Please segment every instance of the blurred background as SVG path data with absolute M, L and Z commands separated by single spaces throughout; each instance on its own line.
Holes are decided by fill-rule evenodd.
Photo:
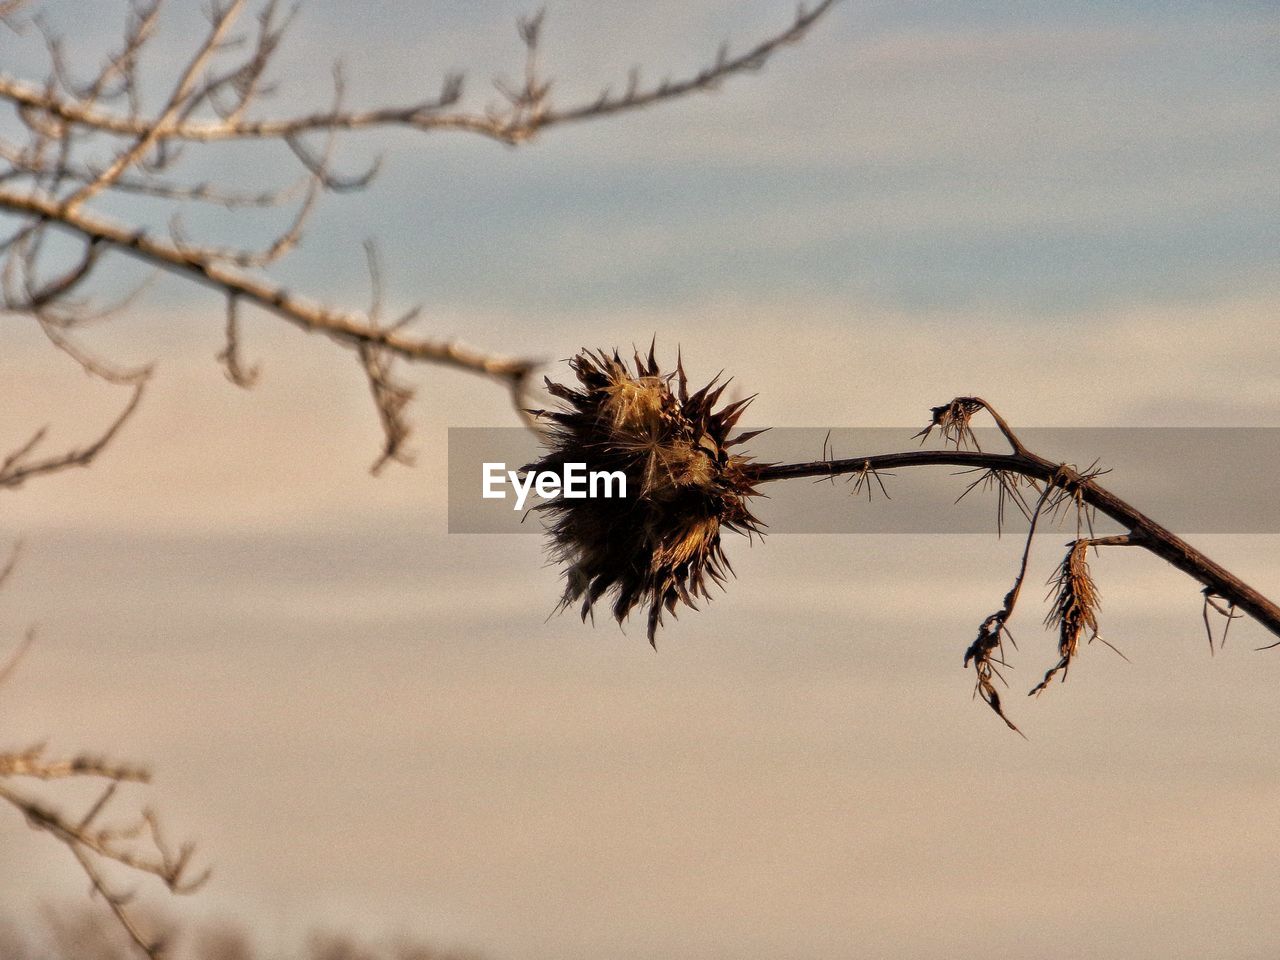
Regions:
M 1030 739 L 1017 738 L 972 695 L 961 654 L 1010 585 L 1022 543 L 989 535 L 791 535 L 727 545 L 738 578 L 717 601 L 668 625 L 651 651 L 642 628 L 551 616 L 561 588 L 535 537 L 447 534 L 447 428 L 516 424 L 502 390 L 448 370 L 413 369 L 416 466 L 368 476 L 381 441 L 361 371 L 348 355 L 262 315 L 246 314 L 242 349 L 263 371 L 254 391 L 230 387 L 213 357 L 222 348 L 222 301 L 185 283 L 163 279 L 135 311 L 92 334 L 93 346 L 118 361 L 160 361 L 139 414 L 95 465 L 4 494 L 3 539 L 25 541 L 22 563 L 0 598 L 0 627 L 13 645 L 32 622 L 40 639 L 0 694 L 4 746 L 45 739 L 56 752 L 98 749 L 154 767 L 153 802 L 174 837 L 193 837 L 216 875 L 200 895 L 164 905 L 185 923 L 237 922 L 266 950 L 285 951 L 317 927 L 373 939 L 403 937 L 520 960 L 869 956 L 889 958 L 1268 957 L 1278 945 L 1280 654 L 1252 651 L 1273 638 L 1244 620 L 1211 659 L 1196 585 L 1147 556 L 1105 552 L 1092 566 L 1103 595 L 1102 633 L 1131 663 L 1097 643 L 1039 700 L 1021 697 L 1056 659 L 1039 594 L 1071 531 L 1041 538 L 1016 619 L 1009 711 Z M 553 377 L 577 348 L 648 343 L 702 381 L 723 368 L 755 402 L 752 423 L 811 428 L 924 425 L 930 407 L 967 392 L 987 397 L 1016 426 L 1280 426 L 1279 242 L 1280 26 L 1273 3 L 937 3 L 845 1 L 798 46 L 716 93 L 636 114 L 557 130 L 519 151 L 458 135 L 349 137 L 341 159 L 354 167 L 383 151 L 384 173 L 365 193 L 327 197 L 299 250 L 276 273 L 292 290 L 355 309 L 369 300 L 362 240 L 379 240 L 390 309 L 424 302 L 423 331 L 547 360 Z M 351 104 L 401 103 L 435 91 L 445 71 L 465 67 L 480 103 L 492 75 L 520 71 L 516 3 L 396 3 L 305 4 L 282 54 L 280 109 L 327 102 L 331 60 L 344 57 Z M 784 2 L 553 2 L 543 39 L 556 97 L 588 96 L 641 63 L 647 76 L 682 75 L 785 26 L 795 11 Z M 52 351 L 30 321 L 5 316 L 0 446 L 9 450 L 46 422 L 59 446 L 93 438 L 124 399 Z M 0 911 L 21 926 L 86 892 L 73 860 L 6 809 L 0 828 Z M 1264 592 L 1280 596 L 1280 537 L 1204 535 L 1195 544 Z M 75 45 L 94 52 L 119 35 L 119 6 L 69 1 L 45 5 Z M 209 166 L 273 184 L 289 178 L 290 157 L 227 147 Z M 189 50 L 200 6 L 183 0 L 165 23 L 152 75 Z M 39 41 L 1 36 L 6 73 L 42 76 Z M 1233 469 L 1187 449 L 1183 484 L 1211 488 Z M 220 219 L 237 243 L 271 220 Z M 874 508 L 835 487 L 832 512 Z

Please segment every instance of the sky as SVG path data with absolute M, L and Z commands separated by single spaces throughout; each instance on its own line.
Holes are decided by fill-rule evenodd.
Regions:
M 512 960 L 882 957 L 1272 957 L 1280 842 L 1271 826 L 1280 792 L 1280 663 L 1260 626 L 1238 622 L 1223 653 L 1209 657 L 1196 585 L 1149 557 L 1105 552 L 1093 565 L 1103 595 L 1102 632 L 1131 662 L 1094 643 L 1061 684 L 1034 701 L 1009 697 L 1025 742 L 974 701 L 960 655 L 1009 586 L 1021 544 L 991 535 L 784 535 L 727 544 L 737 577 L 715 601 L 667 626 L 651 651 L 642 628 L 552 615 L 560 584 L 536 537 L 447 534 L 447 429 L 517 424 L 502 391 L 456 372 L 413 369 L 416 466 L 368 476 L 381 439 L 358 367 L 346 354 L 264 315 L 246 315 L 243 349 L 263 370 L 254 391 L 232 388 L 215 363 L 224 319 L 216 296 L 164 279 L 132 313 L 91 333 L 94 347 L 121 361 L 157 360 L 157 375 L 135 420 L 93 466 L 6 493 L 0 536 L 24 542 L 23 562 L 0 598 L 0 637 L 37 625 L 39 641 L 0 695 L 5 743 L 102 750 L 153 766 L 152 802 L 216 870 L 209 888 L 168 908 L 182 918 L 232 918 L 275 947 L 316 926 L 386 937 L 402 932 Z M 1279 237 L 1280 25 L 1272 3 L 932 3 L 844 1 L 798 45 L 711 95 L 558 131 L 517 150 L 457 135 L 352 137 L 341 156 L 354 168 L 381 151 L 384 172 L 367 192 L 327 198 L 301 247 L 275 274 L 313 298 L 358 309 L 369 299 L 362 241 L 378 240 L 390 305 L 426 304 L 420 330 L 546 361 L 555 378 L 576 349 L 649 341 L 700 379 L 731 372 L 760 426 L 902 428 L 904 448 L 936 403 L 977 392 L 1023 427 L 1280 427 Z M 305 4 L 282 55 L 280 109 L 324 101 L 331 59 L 343 56 L 353 104 L 410 101 L 467 67 L 475 103 L 490 99 L 487 77 L 519 70 L 514 3 Z M 565 102 L 623 80 L 635 63 L 653 78 L 696 70 L 726 38 L 736 50 L 787 23 L 792 5 L 770 1 L 631 4 L 601 0 L 548 5 L 546 63 Z M 27 319 L 5 315 L 0 444 L 6 450 L 49 423 L 51 450 L 92 438 L 123 401 L 51 351 Z M 12 815 L 0 821 L 0 913 L 30 918 L 39 903 L 84 894 L 74 863 Z M 1280 594 L 1280 537 L 1200 534 L 1193 542 L 1267 594 Z M 1056 656 L 1033 588 L 1015 618 L 1014 693 L 1031 687 Z M 89 52 L 120 22 L 114 4 L 49 2 L 49 15 Z M 268 149 L 194 157 L 196 174 L 287 179 L 287 159 Z M 182 0 L 158 41 L 156 77 L 186 49 L 198 5 Z M 191 225 L 233 241 L 262 234 L 256 219 L 191 216 Z M 1069 531 L 1046 535 L 1032 555 L 1031 588 L 1049 576 Z M 1242 478 L 1188 448 L 1185 485 Z M 37 70 L 34 47 L 1 36 L 5 71 Z M 835 488 L 830 510 L 874 510 Z

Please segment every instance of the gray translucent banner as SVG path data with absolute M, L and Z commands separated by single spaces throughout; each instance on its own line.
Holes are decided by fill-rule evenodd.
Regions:
M 1028 428 L 1017 431 L 1026 448 L 1048 459 L 1107 471 L 1098 482 L 1176 533 L 1280 533 L 1280 501 L 1271 486 L 1280 474 L 1280 428 Z M 856 494 L 847 477 L 828 480 L 796 479 L 766 484 L 752 506 L 771 534 L 926 533 L 979 533 L 995 531 L 998 504 L 994 490 L 977 487 L 957 503 L 957 499 L 979 475 L 944 466 L 911 467 L 880 475 L 890 500 L 874 481 Z M 522 521 L 528 508 L 543 501 L 531 491 L 521 510 L 510 482 L 490 483 L 490 492 L 505 492 L 505 498 L 484 498 L 485 464 L 502 464 L 514 472 L 540 455 L 538 438 L 524 428 L 450 428 L 448 444 L 448 527 L 450 533 L 539 533 L 542 526 L 535 513 Z M 911 438 L 918 428 L 776 428 L 750 441 L 745 450 L 757 461 L 779 463 L 816 461 L 825 458 L 841 459 L 922 449 L 919 440 Z M 974 430 L 983 451 L 1008 451 L 995 430 Z M 1005 504 L 1004 530 L 1026 530 L 1027 523 L 1015 505 Z M 1093 528 L 1100 534 L 1118 532 L 1116 524 L 1099 515 Z M 936 434 L 924 448 L 940 449 Z M 1074 515 L 1066 524 L 1074 530 Z

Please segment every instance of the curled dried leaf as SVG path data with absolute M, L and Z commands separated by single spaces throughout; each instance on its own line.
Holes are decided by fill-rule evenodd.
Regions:
M 1047 627 L 1057 628 L 1059 635 L 1058 646 L 1059 662 L 1047 671 L 1042 681 L 1029 692 L 1037 696 L 1060 672 L 1064 681 L 1072 661 L 1077 654 L 1082 636 L 1088 631 L 1088 643 L 1098 636 L 1097 614 L 1100 604 L 1100 597 L 1090 573 L 1087 557 L 1090 540 L 1079 539 L 1073 542 L 1051 582 L 1051 592 L 1054 596 L 1053 604 L 1045 621 Z

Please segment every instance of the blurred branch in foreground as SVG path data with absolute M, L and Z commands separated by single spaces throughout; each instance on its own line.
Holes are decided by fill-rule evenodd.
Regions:
M 125 889 L 121 874 L 131 882 L 139 877 L 156 877 L 171 893 L 184 894 L 196 889 L 208 878 L 208 870 L 193 877 L 189 870 L 194 847 L 186 843 L 175 849 L 166 842 L 156 812 L 146 807 L 120 825 L 108 821 L 117 792 L 123 785 L 150 783 L 149 770 L 86 753 L 51 757 L 43 742 L 0 751 L 0 801 L 20 814 L 29 827 L 52 838 L 71 854 L 88 879 L 93 896 L 101 898 L 135 947 L 150 958 L 164 957 L 165 941 L 147 928 L 132 910 L 133 889 Z M 19 487 L 26 480 L 89 464 L 104 449 L 133 412 L 142 395 L 144 378 L 134 384 L 131 401 L 101 435 L 87 446 L 44 457 L 36 453 L 47 432 L 41 428 L 0 462 L 0 489 Z M 56 781 L 96 784 L 90 799 L 71 814 L 48 797 L 49 790 L 36 787 Z M 35 630 L 28 630 L 24 638 L 0 665 L 0 691 L 10 679 L 34 643 Z M 0 571 L 0 589 L 15 571 L 20 549 L 16 545 Z
M 52 838 L 72 855 L 89 880 L 93 896 L 100 896 L 136 948 L 152 959 L 165 956 L 165 941 L 147 928 L 131 908 L 134 890 L 125 890 L 123 876 L 130 882 L 139 877 L 156 877 L 171 893 L 184 894 L 196 889 L 208 878 L 208 870 L 192 876 L 190 869 L 193 847 L 189 842 L 175 849 L 166 842 L 156 813 L 147 807 L 122 824 L 109 824 L 110 808 L 121 785 L 150 783 L 149 770 L 86 753 L 51 757 L 42 742 L 17 749 L 0 750 L 0 801 L 19 812 L 29 827 Z M 97 785 L 91 799 L 73 814 L 58 806 L 37 785 L 59 781 L 91 782 Z M 34 632 L 30 630 L 15 651 L 0 666 L 0 688 L 7 682 L 34 641 Z M 0 574 L 0 586 L 12 571 L 17 551 Z
M 466 106 L 462 75 L 445 75 L 434 93 L 395 105 L 348 107 L 342 71 L 335 66 L 329 103 L 307 113 L 269 115 L 260 109 L 277 85 L 270 75 L 295 13 L 275 0 L 259 3 L 252 19 L 248 0 L 212 0 L 207 23 L 175 65 L 154 49 L 165 0 L 129 0 L 118 45 L 94 67 L 75 55 L 30 1 L 0 0 L 0 35 L 8 46 L 32 42 L 47 61 L 43 76 L 22 79 L 0 72 L 0 100 L 13 110 L 0 126 L 0 313 L 30 318 L 51 344 L 92 376 L 132 391 L 121 411 L 91 443 L 59 453 L 43 454 L 46 430 L 38 430 L 0 462 L 0 490 L 91 462 L 110 444 L 138 407 L 151 367 L 125 367 L 97 355 L 83 343 L 83 330 L 129 311 L 150 281 L 142 277 L 122 295 L 108 295 L 117 279 L 102 267 L 113 258 L 136 262 L 211 289 L 223 300 L 221 365 L 234 385 L 251 387 L 260 371 L 243 357 L 242 322 L 246 308 L 256 308 L 347 349 L 368 383 L 385 439 L 373 469 L 408 458 L 406 409 L 414 389 L 399 379 L 396 364 L 425 362 L 479 375 L 506 388 L 523 416 L 525 386 L 536 363 L 412 332 L 420 309 L 385 317 L 377 250 L 367 243 L 371 298 L 365 310 L 342 308 L 285 287 L 270 270 L 298 247 L 321 195 L 364 189 L 378 173 L 378 162 L 353 174 L 337 170 L 338 135 L 361 130 L 460 131 L 516 147 L 559 125 L 617 115 L 716 89 L 726 79 L 761 68 L 778 49 L 799 40 L 836 2 L 825 0 L 799 11 L 783 29 L 735 55 L 723 46 L 710 63 L 686 77 L 647 82 L 633 69 L 624 85 L 581 102 L 557 103 L 541 63 L 542 14 L 517 23 L 524 56 L 519 81 L 494 80 L 498 98 L 487 105 Z M 148 771 L 88 755 L 52 757 L 40 743 L 0 753 L 0 800 L 72 854 L 135 947 L 158 958 L 164 944 L 144 928 L 116 874 L 154 876 L 173 892 L 188 892 L 204 879 L 188 877 L 191 847 L 169 848 L 153 812 L 145 809 L 123 827 L 105 826 L 107 811 L 122 785 L 149 782 Z M 261 142 L 287 151 L 298 170 L 296 181 L 265 190 L 249 185 L 243 163 L 221 166 L 226 176 L 207 182 L 191 172 L 216 143 Z M 247 233 L 238 211 L 275 208 L 287 211 L 271 237 L 258 244 L 219 245 L 210 236 Z M 69 815 L 31 785 L 56 781 L 96 782 L 101 787 L 85 809 Z M 224 214 L 226 222 L 199 237 L 189 233 L 182 214 L 193 209 Z M 0 683 L 7 680 L 30 643 L 29 637 L 3 666 Z M 312 955 L 332 959 L 355 954 L 335 950 Z
M 798 41 L 836 0 L 800 8 L 788 26 L 735 55 L 726 46 L 705 66 L 685 77 L 646 83 L 636 68 L 619 90 L 608 88 L 582 102 L 558 103 L 541 62 L 542 14 L 518 21 L 524 54 L 519 82 L 494 79 L 498 99 L 483 106 L 465 105 L 463 75 L 445 74 L 434 93 L 404 103 L 363 108 L 348 107 L 342 70 L 335 65 L 329 103 L 308 113 L 270 115 L 258 109 L 277 87 L 270 75 L 295 13 L 274 0 L 262 3 L 250 28 L 239 30 L 250 4 L 243 0 L 215 0 L 208 12 L 208 25 L 170 75 L 158 81 L 144 70 L 165 7 L 164 0 L 132 0 L 118 47 L 87 74 L 66 43 L 26 2 L 0 3 L 0 29 L 43 44 L 48 64 L 46 76 L 31 81 L 0 74 L 0 101 L 12 105 L 19 121 L 16 137 L 0 127 L 0 310 L 31 316 L 52 344 L 97 377 L 116 383 L 138 383 L 147 371 L 122 369 L 92 354 L 77 339 L 78 330 L 126 311 L 146 284 L 104 306 L 89 292 L 104 260 L 116 253 L 212 289 L 225 300 L 225 345 L 218 357 L 232 383 L 249 388 L 258 373 L 242 356 L 240 329 L 243 308 L 255 307 L 350 350 L 368 379 L 386 441 L 373 469 L 405 458 L 409 429 L 403 413 L 413 391 L 392 375 L 395 361 L 436 364 L 479 375 L 505 386 L 522 416 L 524 386 L 537 363 L 410 332 L 421 308 L 388 319 L 381 316 L 376 264 L 371 257 L 372 306 L 364 310 L 342 309 L 286 288 L 267 271 L 297 248 L 321 194 L 364 189 L 377 174 L 379 163 L 345 174 L 335 167 L 339 133 L 402 128 L 422 133 L 456 131 L 517 147 L 556 126 L 622 114 L 713 90 L 732 76 L 760 69 L 779 48 Z M 300 171 L 297 181 L 264 191 L 246 185 L 243 164 L 232 165 L 219 183 L 190 178 L 189 169 L 218 142 L 263 141 L 288 150 Z M 190 206 L 234 212 L 247 208 L 289 208 L 274 236 L 258 246 L 224 246 L 188 234 L 181 214 Z M 103 200 L 123 197 L 137 216 L 107 216 L 98 207 Z M 167 229 L 154 230 L 142 215 L 141 200 L 167 219 Z M 158 85 L 168 91 L 159 104 L 149 104 L 145 93 Z

